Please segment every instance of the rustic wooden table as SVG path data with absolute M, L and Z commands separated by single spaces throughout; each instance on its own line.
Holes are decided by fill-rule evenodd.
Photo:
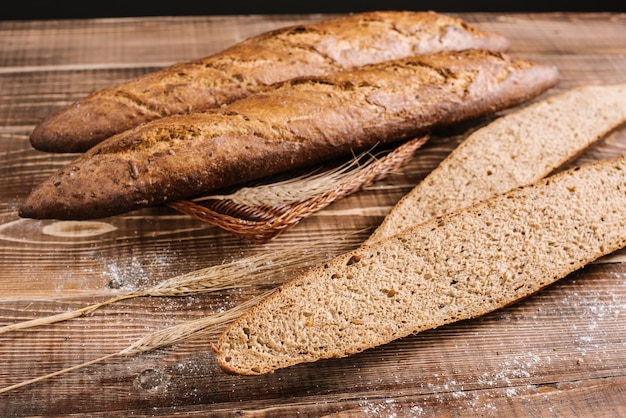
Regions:
M 529 299 L 476 320 L 464 321 L 414 336 L 347 358 L 301 365 L 259 377 L 232 377 L 218 370 L 209 346 L 217 334 L 209 331 L 168 347 L 133 355 L 120 355 L 0 395 L 0 416 L 82 415 L 97 416 L 235 415 L 304 416 L 626 416 L 626 251 L 619 251 L 575 273 Z M 35 184 L 75 156 L 41 153 L 30 148 L 28 137 L 35 124 L 49 113 L 93 91 L 176 62 L 205 56 L 254 34 L 289 24 L 321 20 L 321 15 L 178 17 L 0 22 L 0 326 L 73 310 L 189 272 L 255 255 L 268 254 L 316 240 L 311 251 L 327 257 L 356 245 L 381 221 L 392 205 L 426 175 L 480 120 L 435 137 L 408 164 L 385 179 L 315 214 L 267 244 L 253 244 L 167 208 L 152 208 L 93 222 L 75 223 L 19 219 L 16 208 Z M 142 297 L 119 302 L 77 319 L 0 335 L 0 389 L 14 384 L 121 351 L 149 333 L 228 309 L 268 289 L 266 285 L 183 297 Z M 509 36 L 512 54 L 558 66 L 562 80 L 548 95 L 579 85 L 626 82 L 626 14 L 496 14 L 476 13 L 459 16 L 481 27 Z M 576 164 L 626 152 L 626 128 L 619 129 L 579 158 Z

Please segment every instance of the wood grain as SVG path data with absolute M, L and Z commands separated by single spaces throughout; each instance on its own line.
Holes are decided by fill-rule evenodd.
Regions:
M 0 416 L 66 415 L 113 416 L 236 416 L 240 415 L 281 416 L 543 416 L 614 417 L 626 413 L 626 249 L 586 267 L 529 299 L 481 318 L 452 324 L 346 358 L 296 366 L 262 377 L 231 377 L 218 370 L 209 347 L 218 330 L 162 350 L 131 356 L 123 356 L 0 395 Z M 147 209 L 97 221 L 76 223 L 19 219 L 16 209 L 34 185 L 75 156 L 40 153 L 29 147 L 28 134 L 45 115 L 96 90 L 175 62 L 206 56 L 246 37 L 284 25 L 322 20 L 322 15 L 167 17 L 47 21 L 0 21 L 0 225 L 0 326 L 71 310 L 192 271 L 262 253 L 308 245 L 325 258 L 357 245 L 378 225 L 393 205 L 443 159 L 470 132 L 488 121 L 485 117 L 438 133 L 407 166 L 362 191 L 332 204 L 264 246 L 250 243 L 164 207 Z M 139 298 L 117 303 L 80 318 L 58 324 L 0 335 L 0 388 L 119 351 L 153 331 L 225 310 L 268 289 L 266 285 L 209 294 L 172 298 Z M 626 15 L 603 13 L 497 14 L 473 13 L 457 15 L 479 26 L 509 36 L 514 54 L 559 67 L 561 82 L 548 95 L 579 85 L 626 82 Z M 575 164 L 626 153 L 626 128 L 619 129 L 580 157 Z

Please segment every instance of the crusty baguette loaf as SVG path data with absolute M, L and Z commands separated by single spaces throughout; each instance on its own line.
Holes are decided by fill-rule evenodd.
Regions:
M 294 364 L 350 355 L 424 330 L 431 329 L 456 321 L 477 317 L 525 298 L 596 259 L 626 246 L 626 156 L 572 169 L 421 224 L 402 233 L 345 254 L 305 273 L 282 287 L 231 324 L 212 347 L 220 367 L 228 373 L 253 375 L 271 372 Z
M 558 79 L 558 71 L 553 67 L 482 50 L 469 50 L 460 52 L 447 52 L 369 65 L 323 77 L 294 79 L 221 108 L 188 115 L 177 115 L 152 121 L 103 141 L 37 186 L 19 209 L 22 217 L 70 219 L 98 218 L 204 194 L 216 189 L 316 163 L 376 145 L 411 138 L 432 128 L 487 114 L 531 99 L 554 85 Z
M 520 186 L 534 182 L 572 161 L 591 145 L 613 130 L 626 122 L 626 84 L 579 87 L 548 98 L 502 117 L 471 134 L 419 184 L 396 204 L 380 225 L 366 241 L 366 245 L 398 233 L 406 228 Z
M 266 33 L 243 41 L 219 53 L 192 62 L 180 63 L 112 87 L 98 91 L 44 119 L 33 131 L 30 139 L 33 147 L 40 150 L 56 152 L 82 152 L 104 139 L 144 122 L 169 115 L 201 111 L 228 103 L 257 91 L 270 84 L 305 75 L 322 75 L 342 69 L 415 55 L 449 50 L 482 49 L 505 51 L 508 47 L 508 40 L 501 35 L 478 29 L 457 18 L 430 12 L 404 12 L 386 11 L 348 15 L 313 24 L 290 27 Z

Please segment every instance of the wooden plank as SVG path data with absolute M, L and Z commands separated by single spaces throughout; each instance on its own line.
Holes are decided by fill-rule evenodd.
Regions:
M 626 249 L 589 266 L 525 301 L 475 320 L 461 322 L 400 340 L 352 357 L 297 366 L 259 377 L 227 376 L 217 368 L 209 348 L 220 328 L 174 346 L 134 356 L 118 356 L 79 370 L 0 395 L 0 416 L 49 415 L 147 415 L 230 416 L 248 413 L 272 415 L 419 416 L 617 416 L 626 414 L 626 308 Z M 194 220 L 167 208 L 152 208 L 92 222 L 73 223 L 19 219 L 16 208 L 37 182 L 75 157 L 69 154 L 53 155 L 32 150 L 28 142 L 29 132 L 45 115 L 93 91 L 177 61 L 193 59 L 214 52 L 248 36 L 283 25 L 320 20 L 322 15 L 171 17 L 53 21 L 0 22 L 0 190 L 0 326 L 70 310 L 153 285 L 184 273 L 262 253 L 277 253 L 285 248 L 304 247 L 326 258 L 357 245 L 380 223 L 390 208 L 444 158 L 470 132 L 490 120 L 485 118 L 439 132 L 407 165 L 385 179 L 315 214 L 267 245 L 250 244 L 212 226 Z M 268 284 L 248 288 L 175 298 L 144 297 L 119 302 L 72 321 L 0 335 L 0 388 L 120 351 L 151 332 L 225 310 L 268 290 Z M 579 85 L 626 82 L 626 17 L 622 14 L 503 14 L 475 13 L 457 15 L 481 27 L 503 33 L 512 40 L 511 53 L 558 66 L 562 81 L 545 96 Z M 621 128 L 580 157 L 574 164 L 626 153 L 626 128 Z M 294 273 L 287 271 L 276 279 L 286 280 Z

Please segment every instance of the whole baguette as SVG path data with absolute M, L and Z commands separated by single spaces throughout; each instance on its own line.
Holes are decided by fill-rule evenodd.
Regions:
M 416 226 L 399 234 L 345 254 L 305 273 L 283 286 L 232 323 L 212 346 L 219 366 L 229 373 L 249 375 L 268 373 L 287 366 L 329 358 L 344 357 L 409 335 L 457 321 L 481 316 L 527 297 L 589 263 L 626 245 L 626 157 L 622 156 L 569 170 Z
M 357 66 L 422 54 L 449 50 L 482 49 L 505 51 L 509 44 L 507 39 L 498 34 L 478 29 L 460 19 L 431 12 L 409 12 L 383 11 L 342 16 L 314 24 L 289 27 L 265 33 L 243 41 L 221 52 L 195 61 L 176 64 L 115 86 L 98 91 L 47 117 L 32 132 L 30 139 L 33 148 L 53 152 L 83 152 L 104 139 L 147 121 L 170 115 L 196 112 L 220 106 L 260 90 L 271 84 L 300 76 L 321 75 Z
M 221 108 L 201 113 L 173 116 L 149 122 L 103 141 L 45 180 L 34 189 L 20 208 L 20 216 L 38 218 L 81 219 L 104 217 L 200 195 L 218 189 L 327 160 L 384 143 L 406 139 L 422 134 L 430 129 L 491 113 L 527 101 L 552 87 L 558 80 L 558 71 L 553 67 L 483 50 L 468 50 L 460 52 L 446 52 L 369 65 L 321 77 L 290 80 Z
M 421 182 L 398 202 L 371 236 L 365 241 L 366 245 L 396 234 L 409 227 L 472 204 L 489 197 L 538 180 L 575 159 L 590 146 L 626 122 L 626 84 L 578 87 L 535 103 L 500 118 L 471 134 Z

